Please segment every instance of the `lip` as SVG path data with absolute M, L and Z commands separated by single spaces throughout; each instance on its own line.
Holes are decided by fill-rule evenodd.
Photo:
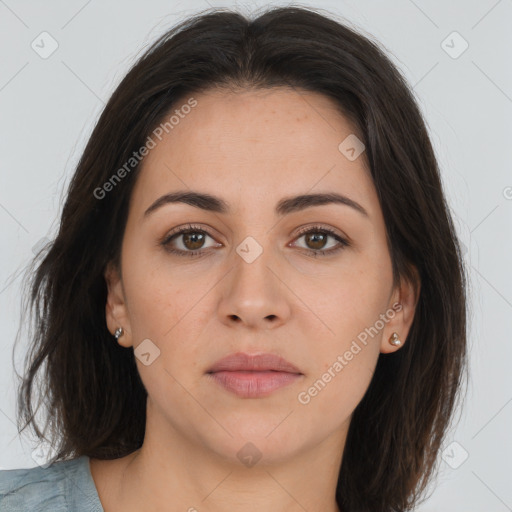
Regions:
M 238 352 L 227 356 L 217 361 L 207 371 L 207 373 L 213 373 L 223 371 L 229 371 L 233 372 L 238 371 L 246 372 L 251 371 L 274 371 L 301 374 L 300 370 L 296 366 L 284 359 L 271 353 L 249 354 Z
M 304 376 L 295 365 L 276 355 L 267 353 L 253 355 L 242 353 L 235 353 L 217 361 L 206 373 L 227 390 L 240 397 L 247 398 L 255 398 L 267 396 L 273 392 L 298 380 Z

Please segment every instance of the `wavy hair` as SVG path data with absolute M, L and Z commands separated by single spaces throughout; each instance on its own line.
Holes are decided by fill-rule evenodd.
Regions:
M 443 191 L 439 169 L 425 123 L 410 87 L 380 45 L 342 21 L 313 8 L 281 7 L 267 10 L 252 18 L 226 9 L 209 9 L 191 16 L 163 34 L 139 57 L 114 91 L 96 123 L 70 182 L 56 237 L 36 256 L 27 272 L 26 307 L 33 329 L 18 398 L 18 419 L 21 431 L 30 425 L 39 437 L 49 439 L 56 448 L 56 460 L 82 456 L 106 459 L 122 457 L 143 445 L 147 394 L 136 368 L 133 351 L 115 344 L 104 319 L 107 288 L 103 274 L 109 261 L 118 264 L 130 198 L 141 164 L 135 165 L 109 193 L 99 198 L 98 191 L 145 142 L 149 135 L 184 97 L 214 88 L 240 89 L 286 87 L 319 93 L 333 100 L 357 131 L 366 148 L 364 153 L 384 216 L 395 284 L 419 276 L 421 287 L 414 319 L 405 345 L 393 354 L 380 354 L 373 378 L 350 423 L 336 490 L 337 505 L 345 512 L 385 512 L 410 510 L 420 499 L 435 474 L 437 458 L 460 397 L 466 363 L 466 272 L 453 222 Z M 40 408 L 45 413 L 42 422 L 35 415 Z

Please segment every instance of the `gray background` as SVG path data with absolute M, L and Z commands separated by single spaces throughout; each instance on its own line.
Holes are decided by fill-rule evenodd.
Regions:
M 512 0 L 452 1 L 393 0 L 386 2 L 353 0 L 344 2 L 295 3 L 328 9 L 383 45 L 413 87 L 425 116 L 440 163 L 444 183 L 460 237 L 464 243 L 471 287 L 470 356 L 471 377 L 465 405 L 446 442 L 440 462 L 441 471 L 428 499 L 417 509 L 421 511 L 512 512 L 512 380 L 510 366 L 512 359 L 512 273 L 510 269 L 512 210 L 512 181 L 510 150 L 512 143 L 512 91 L 511 44 Z M 18 436 L 15 424 L 15 386 L 12 352 L 20 315 L 20 273 L 42 239 L 55 235 L 64 192 L 93 125 L 110 94 L 144 47 L 185 16 L 209 7 L 236 7 L 246 13 L 269 2 L 160 1 L 54 1 L 38 2 L 0 0 L 0 227 L 0 321 L 3 328 L 0 343 L 0 468 L 36 466 L 32 439 Z M 58 49 L 45 60 L 31 47 L 32 41 L 42 47 L 40 33 L 46 31 L 58 42 Z M 15 355 L 18 366 L 27 340 L 23 339 Z M 50 49 L 50 39 L 45 39 L 45 50 Z M 465 40 L 469 46 L 461 55 Z

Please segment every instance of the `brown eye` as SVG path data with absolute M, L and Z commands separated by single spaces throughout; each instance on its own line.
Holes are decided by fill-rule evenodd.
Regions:
M 189 233 L 182 233 L 182 237 L 183 244 L 186 249 L 192 250 L 196 250 L 201 248 L 204 243 L 205 237 L 205 233 L 199 232 L 193 232 Z
M 302 231 L 297 239 L 298 240 L 304 239 L 303 244 L 296 245 L 308 251 L 310 255 L 315 256 L 321 255 L 324 256 L 331 255 L 344 248 L 350 245 L 348 241 L 343 238 L 335 232 L 325 227 L 318 227 L 312 226 L 314 227 Z M 333 242 L 329 247 L 328 242 L 330 238 Z
M 177 230 L 167 236 L 160 242 L 167 252 L 178 255 L 197 256 L 207 253 L 209 248 L 222 246 L 222 244 L 216 244 L 212 236 L 204 230 L 198 227 L 191 225 L 187 225 L 187 226 Z M 208 237 L 211 240 L 210 245 L 206 245 Z
M 318 233 L 312 232 L 304 235 L 305 241 L 309 248 L 316 250 L 323 249 L 329 236 L 324 233 Z

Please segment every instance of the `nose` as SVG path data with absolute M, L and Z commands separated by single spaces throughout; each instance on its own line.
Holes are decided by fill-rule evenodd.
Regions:
M 234 268 L 228 273 L 220 289 L 221 297 L 218 308 L 218 312 L 221 321 L 232 327 L 236 323 L 252 329 L 273 329 L 287 322 L 291 313 L 291 307 L 290 300 L 293 295 L 285 283 L 284 276 L 280 275 L 279 267 L 271 257 L 269 252 L 264 251 L 254 261 L 250 262 L 235 254 Z

